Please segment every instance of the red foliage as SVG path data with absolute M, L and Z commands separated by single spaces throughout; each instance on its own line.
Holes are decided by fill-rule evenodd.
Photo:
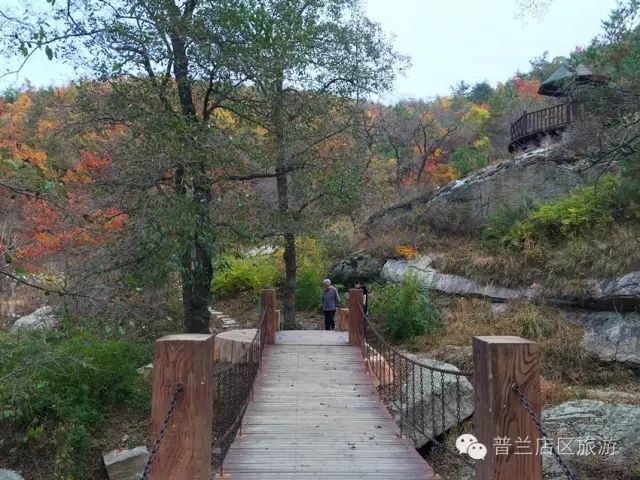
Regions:
M 68 170 L 62 178 L 62 180 L 65 184 L 78 183 L 88 184 L 93 182 L 93 178 L 95 174 L 109 166 L 111 162 L 107 156 L 99 156 L 98 154 L 86 151 L 80 151 L 80 159 L 72 169 Z
M 530 98 L 539 99 L 540 97 L 537 93 L 541 83 L 537 80 L 526 80 L 518 77 L 514 78 L 514 83 L 517 93 L 522 96 Z

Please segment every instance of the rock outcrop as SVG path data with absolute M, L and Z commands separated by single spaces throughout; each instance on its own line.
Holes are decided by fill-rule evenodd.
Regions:
M 403 405 L 395 404 L 391 405 L 396 422 L 402 428 L 405 435 L 413 440 L 417 449 L 426 445 L 430 440 L 447 431 L 472 414 L 474 409 L 473 387 L 467 378 L 452 374 L 446 374 L 434 373 L 432 377 L 428 370 L 416 368 L 409 376 L 403 386 Z M 458 371 L 459 369 L 452 365 L 432 359 L 408 355 L 420 363 L 431 366 L 444 369 Z M 458 418 L 458 398 L 460 398 L 460 415 Z M 413 425 L 419 425 L 418 429 Z
M 563 448 L 559 449 L 561 456 L 577 474 L 578 478 L 634 478 L 633 469 L 638 468 L 630 454 L 637 454 L 640 448 L 640 405 L 611 404 L 590 400 L 578 400 L 567 402 L 542 411 L 542 423 L 555 439 L 563 439 Z M 545 480 L 559 480 L 567 478 L 557 463 L 550 455 L 543 455 L 543 471 Z M 587 470 L 593 477 L 580 476 Z M 597 475 L 592 469 L 597 469 Z M 635 457 L 635 462 L 640 461 Z
M 407 274 L 412 274 L 427 288 L 444 293 L 458 295 L 484 297 L 502 302 L 517 299 L 526 299 L 532 301 L 542 300 L 559 306 L 626 311 L 633 310 L 640 307 L 640 272 L 632 272 L 618 278 L 605 280 L 599 279 L 586 280 L 581 293 L 569 296 L 560 292 L 546 291 L 539 287 L 533 287 L 517 289 L 508 288 L 497 285 L 487 284 L 457 275 L 442 273 L 431 267 L 431 259 L 427 257 L 420 257 L 413 260 L 388 260 L 384 265 L 381 272 L 381 279 L 392 282 L 401 282 Z
M 330 270 L 329 277 L 334 284 L 353 285 L 356 280 L 367 281 L 375 280 L 379 277 L 382 267 L 381 263 L 367 254 L 360 252 L 350 256 L 333 266 Z
M 461 179 L 453 181 L 432 195 L 425 195 L 408 202 L 394 206 L 372 216 L 368 222 L 370 230 L 378 230 L 394 225 L 399 225 L 407 221 L 409 215 L 416 214 L 422 217 L 435 227 L 446 230 L 471 230 L 481 228 L 485 225 L 488 217 L 503 205 L 520 206 L 527 199 L 532 199 L 537 203 L 547 203 L 555 200 L 580 185 L 592 180 L 598 174 L 589 162 L 566 157 L 561 149 L 553 148 L 543 148 L 528 152 L 476 171 Z
M 585 330 L 582 345 L 587 352 L 604 362 L 619 362 L 634 367 L 640 367 L 640 313 L 635 312 L 627 313 L 622 313 L 614 311 L 600 311 L 571 315 L 570 319 L 583 326 Z
M 6 469 L 0 468 L 0 480 L 24 480 L 22 476 L 16 472 L 15 471 Z
M 15 333 L 22 330 L 51 330 L 57 328 L 59 324 L 59 318 L 56 313 L 54 308 L 51 306 L 43 306 L 30 314 L 19 318 L 11 327 L 11 332 Z
M 400 283 L 408 274 L 412 274 L 427 288 L 450 294 L 486 297 L 497 300 L 504 301 L 522 298 L 534 299 L 539 295 L 535 289 L 519 290 L 485 284 L 461 276 L 441 273 L 430 267 L 431 261 L 428 257 L 423 257 L 413 260 L 388 260 L 382 268 L 381 276 L 383 280 Z
M 148 452 L 146 447 L 137 447 L 133 449 L 123 450 L 114 450 L 104 455 L 103 460 L 110 480 L 138 480 L 148 458 Z
M 222 312 L 217 311 L 210 307 L 209 306 L 210 322 L 210 331 L 215 332 L 221 329 L 228 329 L 237 328 L 238 322 L 234 319 L 227 315 Z
M 584 291 L 577 295 L 555 295 L 556 303 L 563 303 L 587 308 L 602 309 L 613 309 L 622 311 L 635 309 L 640 307 L 640 271 L 631 272 L 619 277 L 611 279 L 593 279 L 585 281 L 584 287 Z

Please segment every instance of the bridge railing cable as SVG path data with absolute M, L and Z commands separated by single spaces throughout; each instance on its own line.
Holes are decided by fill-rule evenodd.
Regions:
M 230 364 L 218 364 L 214 366 L 213 379 L 213 402 L 214 406 L 212 436 L 212 479 L 218 473 L 223 477 L 223 461 L 238 432 L 241 434 L 242 419 L 253 394 L 253 384 L 259 370 L 266 337 L 266 317 L 267 311 L 263 308 L 255 336 L 247 349 L 241 357 Z
M 373 377 L 380 398 L 400 426 L 401 434 L 413 440 L 415 444 L 424 444 L 428 442 L 442 453 L 451 453 L 456 460 L 473 465 L 468 459 L 449 448 L 439 437 L 463 421 L 470 418 L 473 413 L 473 399 L 471 386 L 469 380 L 473 372 L 441 367 L 436 361 L 432 364 L 422 362 L 398 350 L 385 340 L 362 307 L 361 313 L 364 319 L 362 351 L 366 366 Z
M 148 457 L 143 470 L 139 478 L 141 480 L 146 480 L 150 473 L 163 438 L 167 430 L 177 404 L 184 390 L 183 385 L 178 383 L 174 388 L 165 416 L 160 428 L 156 434 Z
M 544 428 L 540 419 L 536 414 L 529 400 L 521 388 L 517 383 L 512 386 L 514 392 L 520 400 L 523 407 L 536 425 L 538 431 L 544 440 L 546 445 L 550 450 L 551 454 L 558 463 L 566 476 L 570 480 L 577 480 L 575 474 L 571 471 L 558 452 L 554 443 Z

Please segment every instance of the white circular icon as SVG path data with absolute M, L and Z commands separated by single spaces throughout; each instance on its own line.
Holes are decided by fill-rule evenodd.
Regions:
M 471 444 L 468 448 L 467 452 L 470 457 L 476 460 L 480 460 L 485 458 L 487 454 L 487 448 L 482 444 L 477 442 Z
M 457 438 L 455 446 L 458 450 L 460 454 L 464 454 L 468 453 L 468 449 L 471 444 L 478 442 L 477 438 L 473 435 L 469 434 L 463 434 Z

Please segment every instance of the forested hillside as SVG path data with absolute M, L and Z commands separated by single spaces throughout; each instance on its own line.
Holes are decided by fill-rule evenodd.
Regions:
M 285 329 L 320 328 L 322 279 L 330 277 L 343 293 L 356 280 L 366 280 L 371 292 L 371 318 L 398 348 L 464 368 L 471 366 L 470 338 L 475 335 L 518 335 L 538 342 L 543 352 L 543 404 L 548 407 L 582 399 L 636 405 L 627 423 L 629 440 L 638 430 L 640 303 L 640 6 L 636 0 L 620 1 L 591 43 L 555 59 L 542 52 L 529 67 L 496 84 L 459 82 L 447 96 L 386 103 L 378 100 L 409 63 L 377 24 L 369 20 L 356 0 L 182 1 L 177 0 L 56 2 L 47 0 L 26 11 L 21 4 L 0 9 L 0 56 L 27 61 L 37 52 L 77 67 L 78 79 L 60 87 L 38 88 L 26 83 L 0 93 L 0 467 L 19 471 L 26 480 L 108 479 L 101 456 L 109 450 L 148 444 L 150 376 L 137 370 L 152 361 L 153 340 L 170 333 L 217 333 L 226 327 L 212 310 L 231 315 L 239 326 L 255 326 L 257 297 L 264 286 L 277 287 Z M 510 154 L 511 125 L 524 114 L 559 104 L 560 99 L 538 94 L 541 84 L 561 66 L 573 71 L 582 64 L 608 80 L 588 87 L 568 79 L 564 96 L 580 106 L 579 120 Z M 629 462 L 575 463 L 583 478 L 640 479 L 640 448 L 637 438 L 623 448 Z M 420 444 L 443 478 L 464 478 L 465 471 L 442 461 Z

